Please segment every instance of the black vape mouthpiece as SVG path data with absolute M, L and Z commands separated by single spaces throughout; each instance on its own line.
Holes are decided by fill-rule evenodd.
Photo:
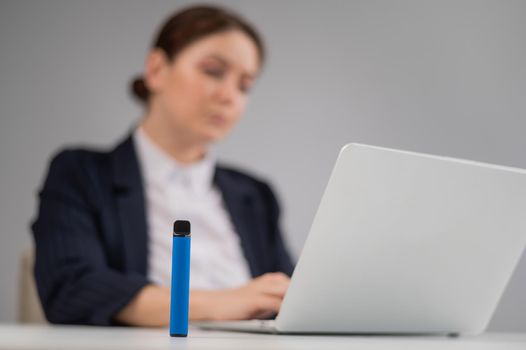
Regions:
M 173 234 L 175 235 L 182 236 L 186 236 L 190 235 L 191 231 L 191 226 L 189 221 L 183 220 L 178 220 L 174 222 L 173 230 Z

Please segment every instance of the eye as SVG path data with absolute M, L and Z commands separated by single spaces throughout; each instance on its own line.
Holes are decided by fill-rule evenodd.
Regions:
M 242 78 L 239 83 L 239 89 L 242 93 L 247 94 L 249 93 L 251 89 L 253 84 L 253 80 L 249 78 Z
M 225 73 L 225 71 L 223 68 L 213 67 L 204 67 L 203 70 L 204 73 L 209 76 L 216 79 L 220 79 L 224 77 Z
M 251 84 L 245 83 L 241 83 L 239 87 L 239 89 L 243 94 L 247 94 L 249 93 L 251 88 Z

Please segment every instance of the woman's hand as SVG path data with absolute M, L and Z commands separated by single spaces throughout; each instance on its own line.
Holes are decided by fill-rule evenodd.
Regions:
M 279 312 L 284 295 L 289 285 L 290 280 L 288 276 L 282 273 L 267 273 L 250 281 L 245 285 L 234 289 L 230 289 L 213 291 L 191 291 L 190 298 L 190 320 L 238 320 L 260 318 L 267 318 Z

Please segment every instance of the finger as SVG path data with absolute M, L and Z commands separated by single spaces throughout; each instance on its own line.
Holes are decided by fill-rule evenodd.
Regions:
M 276 282 L 274 283 L 286 282 L 290 280 L 290 278 L 285 274 L 281 272 L 273 272 L 271 273 L 265 273 L 264 275 L 260 276 L 262 280 L 266 280 Z
M 278 314 L 275 312 L 268 311 L 264 311 L 253 315 L 251 318 L 252 319 L 268 319 L 272 317 L 274 317 Z
M 270 284 L 262 286 L 259 290 L 259 292 L 263 293 L 269 296 L 276 297 L 280 298 L 281 300 L 283 298 L 288 288 L 288 283 L 284 284 Z
M 279 297 L 283 297 L 288 288 L 290 281 L 288 277 L 284 277 L 279 275 L 265 275 L 254 284 L 255 289 L 260 292 L 263 293 Z
M 268 273 L 254 280 L 257 286 L 262 286 L 277 285 L 281 286 L 286 287 L 289 285 L 290 281 L 289 277 L 283 274 L 279 273 Z
M 268 313 L 273 314 L 278 312 L 281 306 L 282 301 L 281 298 L 279 298 L 267 295 L 261 295 L 256 298 L 256 312 L 260 314 L 264 313 Z

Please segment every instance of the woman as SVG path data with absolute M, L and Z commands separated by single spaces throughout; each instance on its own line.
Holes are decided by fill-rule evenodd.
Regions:
M 293 268 L 278 227 L 279 211 L 277 201 L 268 185 L 244 173 L 218 165 L 209 151 L 210 146 L 224 137 L 238 121 L 246 106 L 249 90 L 261 69 L 264 58 L 263 45 L 256 31 L 241 18 L 216 7 L 194 7 L 173 15 L 163 26 L 146 60 L 144 76 L 133 81 L 132 90 L 145 106 L 145 116 L 131 135 L 109 152 L 77 149 L 62 151 L 53 159 L 41 193 L 38 217 L 32 226 L 36 247 L 35 273 L 39 294 L 46 316 L 50 322 L 104 325 L 121 324 L 144 326 L 161 326 L 169 323 L 169 295 L 171 247 L 171 224 L 176 219 L 190 219 L 193 227 L 191 273 L 190 320 L 216 320 L 266 318 L 278 312 Z

